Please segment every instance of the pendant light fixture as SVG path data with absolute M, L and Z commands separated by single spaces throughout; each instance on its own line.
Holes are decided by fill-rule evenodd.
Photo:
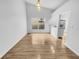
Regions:
M 40 7 L 41 9 L 40 4 L 40 0 L 36 0 L 36 6 L 38 10 L 39 11 L 40 11 Z

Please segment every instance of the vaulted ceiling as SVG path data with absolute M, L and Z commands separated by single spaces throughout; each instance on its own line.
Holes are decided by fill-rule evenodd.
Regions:
M 55 9 L 62 5 L 67 1 L 69 0 L 40 0 L 41 2 L 41 6 L 44 7 L 51 9 Z M 26 0 L 27 2 L 33 4 L 33 5 L 36 4 L 36 0 Z

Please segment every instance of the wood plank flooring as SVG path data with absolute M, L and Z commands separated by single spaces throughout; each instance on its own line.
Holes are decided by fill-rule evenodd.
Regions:
M 56 39 L 52 36 L 49 34 L 44 33 L 46 34 L 43 33 L 42 34 L 40 33 L 34 33 L 36 34 L 33 33 L 31 34 L 29 34 L 22 39 L 18 44 L 15 44 L 17 45 L 13 47 L 2 59 L 79 59 L 79 57 L 76 55 L 66 47 L 65 48 L 64 43 L 65 37 L 63 40 L 59 39 Z

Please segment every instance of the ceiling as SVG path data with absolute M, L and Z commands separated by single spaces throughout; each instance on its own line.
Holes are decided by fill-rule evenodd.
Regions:
M 58 8 L 57 7 L 67 1 L 69 0 L 41 0 L 41 6 L 44 7 L 52 9 Z M 25 0 L 28 2 L 32 4 L 36 4 L 36 0 Z

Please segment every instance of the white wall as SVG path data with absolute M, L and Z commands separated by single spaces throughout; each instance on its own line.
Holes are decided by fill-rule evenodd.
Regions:
M 26 12 L 23 1 L 21 0 L 0 0 L 0 59 L 7 51 L 8 53 L 9 49 L 11 49 L 23 36 L 27 33 L 26 20 Z
M 79 6 L 78 8 L 79 4 L 79 0 L 72 0 L 71 3 L 71 7 L 72 11 L 70 19 L 69 19 L 68 32 L 67 42 L 66 45 L 79 56 Z
M 28 30 L 27 28 L 28 32 L 28 33 L 35 32 L 49 32 L 49 27 L 48 20 L 50 20 L 51 14 L 50 9 L 45 8 L 41 8 L 41 10 L 39 12 L 37 9 L 34 5 L 28 4 L 26 5 L 28 5 L 27 8 L 27 14 L 28 16 L 27 17 L 28 21 L 27 19 L 28 23 L 27 26 Z M 32 24 L 31 26 L 32 22 L 32 18 L 44 18 L 45 20 L 45 29 L 43 30 L 38 30 L 32 29 Z
M 66 32 L 67 32 L 66 46 L 71 49 L 72 51 L 75 52 L 76 54 L 79 55 L 79 9 L 78 6 L 79 6 L 79 0 L 69 0 L 69 2 L 67 2 L 66 4 L 59 8 L 57 11 L 55 11 L 55 13 L 53 15 L 55 15 L 53 16 L 55 20 L 58 20 L 57 18 L 58 18 L 59 14 L 63 14 L 64 12 L 71 11 L 71 14 L 70 17 L 67 20 L 68 21 L 68 26 L 65 27 L 69 27 L 66 29 Z M 55 17 L 54 16 L 55 16 Z

